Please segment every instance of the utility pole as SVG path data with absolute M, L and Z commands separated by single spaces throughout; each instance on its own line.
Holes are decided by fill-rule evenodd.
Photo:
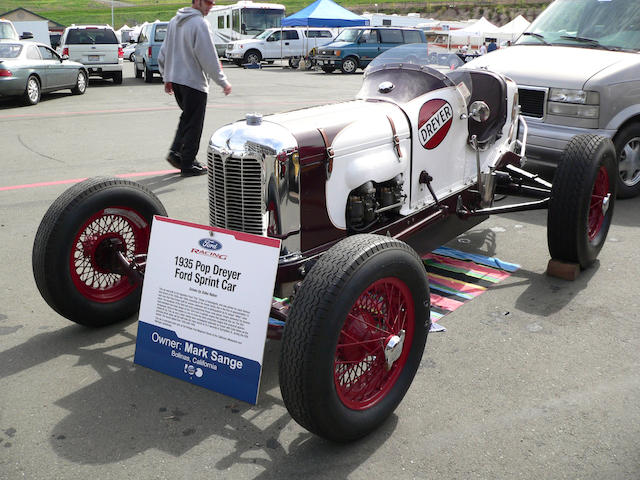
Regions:
M 114 0 L 111 0 L 111 27 L 115 29 L 114 22 Z

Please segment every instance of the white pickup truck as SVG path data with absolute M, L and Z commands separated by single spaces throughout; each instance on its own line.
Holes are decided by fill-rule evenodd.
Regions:
M 289 65 L 296 68 L 300 58 L 308 55 L 311 50 L 332 42 L 336 34 L 332 29 L 326 28 L 291 27 L 287 28 L 268 29 L 254 38 L 234 41 L 230 42 L 227 46 L 225 57 L 238 65 L 253 63 L 259 63 L 264 60 L 272 60 L 285 58 L 289 59 Z

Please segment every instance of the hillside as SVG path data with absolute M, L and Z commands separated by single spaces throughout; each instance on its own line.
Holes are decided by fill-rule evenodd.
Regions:
M 520 14 L 532 21 L 550 1 L 530 0 L 457 1 L 451 0 L 445 1 L 401 2 L 393 0 L 377 0 L 377 3 L 364 3 L 360 0 L 337 0 L 339 4 L 359 14 L 366 11 L 402 15 L 412 12 L 419 13 L 422 17 L 443 20 L 465 20 L 484 16 L 494 24 L 503 25 Z M 64 25 L 94 23 L 103 24 L 112 22 L 111 0 L 0 0 L 0 14 L 21 7 Z M 157 19 L 167 20 L 173 16 L 178 8 L 190 4 L 187 0 L 180 2 L 173 0 L 113 0 L 114 25 L 117 29 L 124 24 L 133 25 Z M 287 14 L 292 14 L 308 5 L 313 0 L 287 0 L 277 2 L 285 5 Z M 218 5 L 236 2 L 218 1 Z

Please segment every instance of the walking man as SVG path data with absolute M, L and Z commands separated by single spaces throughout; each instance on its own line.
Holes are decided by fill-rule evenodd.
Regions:
M 206 174 L 207 168 L 196 160 L 203 128 L 209 87 L 208 79 L 212 80 L 223 89 L 224 95 L 230 95 L 232 88 L 223 71 L 213 41 L 209 24 L 204 18 L 209 12 L 214 4 L 214 0 L 192 0 L 192 6 L 179 9 L 169 23 L 166 35 L 158 59 L 159 69 L 164 81 L 164 89 L 167 94 L 174 94 L 178 105 L 182 111 L 173 143 L 168 154 L 167 161 L 176 168 L 180 168 L 182 176 L 194 176 Z

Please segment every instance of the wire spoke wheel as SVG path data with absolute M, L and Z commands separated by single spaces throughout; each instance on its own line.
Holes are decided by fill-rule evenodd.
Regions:
M 136 262 L 145 258 L 148 248 L 153 215 L 166 215 L 166 211 L 157 197 L 145 187 L 129 180 L 107 177 L 98 177 L 88 179 L 69 188 L 53 202 L 41 221 L 33 246 L 32 259 L 34 278 L 44 300 L 57 312 L 64 317 L 77 323 L 90 326 L 102 326 L 129 318 L 138 310 L 142 285 L 137 274 L 131 272 L 135 264 L 139 273 L 144 267 Z
M 358 298 L 349 313 L 341 330 L 336 351 L 334 367 L 334 376 L 337 393 L 343 403 L 350 408 L 358 410 L 369 408 L 389 393 L 407 361 L 409 349 L 403 347 L 412 343 L 413 337 L 414 313 L 412 296 L 407 286 L 395 278 L 384 278 L 373 283 Z M 399 357 L 389 366 L 385 357 L 385 350 L 395 338 L 402 339 L 400 343 L 395 343 L 395 348 L 401 351 Z
M 549 249 L 552 258 L 567 263 L 578 263 L 583 270 L 594 263 L 606 239 L 612 218 L 617 186 L 616 153 L 614 146 L 610 139 L 601 136 L 587 134 L 574 136 L 567 145 L 555 174 L 549 202 L 547 228 L 547 237 Z
M 413 380 L 423 354 L 429 328 L 429 290 L 425 268 L 419 257 L 407 244 L 384 236 L 365 234 L 350 236 L 333 246 L 313 265 L 296 292 L 284 330 L 279 369 L 280 387 L 285 405 L 293 418 L 311 432 L 333 441 L 344 442 L 354 440 L 367 434 L 384 422 L 402 400 Z
M 73 243 L 70 259 L 70 270 L 75 287 L 88 299 L 97 302 L 111 302 L 120 300 L 124 298 L 137 288 L 137 284 L 123 274 L 114 272 L 110 266 L 117 265 L 114 257 L 118 249 L 128 261 L 132 261 L 135 256 L 147 252 L 150 233 L 150 224 L 146 223 L 142 226 L 131 220 L 139 217 L 137 213 L 126 207 L 117 207 L 100 211 L 91 217 L 81 228 Z M 112 246 L 117 244 L 119 248 Z

